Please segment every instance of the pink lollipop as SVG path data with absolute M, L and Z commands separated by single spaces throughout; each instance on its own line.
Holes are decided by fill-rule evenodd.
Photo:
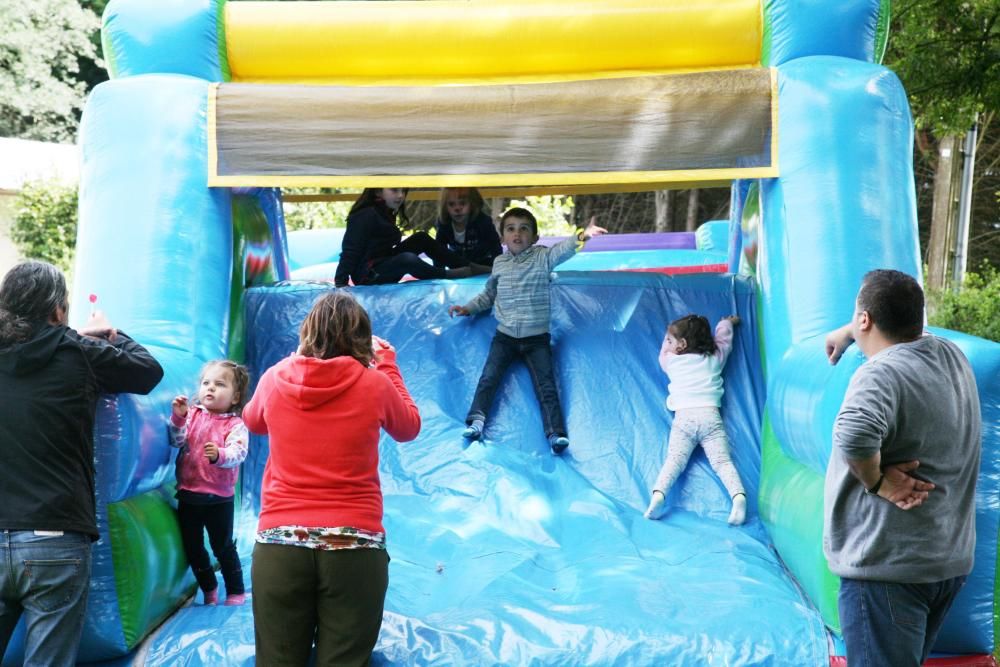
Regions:
M 91 305 L 90 310 L 91 317 L 95 312 L 95 306 L 98 298 L 96 294 L 91 293 L 88 298 Z

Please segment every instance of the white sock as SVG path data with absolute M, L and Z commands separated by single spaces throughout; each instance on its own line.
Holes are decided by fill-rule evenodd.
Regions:
M 654 490 L 651 497 L 650 503 L 644 515 L 645 518 L 650 519 L 659 519 L 663 512 L 663 508 L 665 501 L 665 497 L 663 493 L 657 490 Z
M 740 525 L 744 523 L 746 514 L 746 496 L 742 492 L 733 497 L 732 502 L 732 507 L 728 522 L 731 525 Z

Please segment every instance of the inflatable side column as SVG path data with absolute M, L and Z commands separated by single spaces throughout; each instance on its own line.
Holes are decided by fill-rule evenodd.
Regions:
M 80 224 L 72 303 L 86 305 L 88 293 L 97 294 L 99 306 L 116 326 L 147 346 L 165 368 L 165 379 L 151 397 L 118 396 L 104 401 L 96 432 L 98 499 L 102 537 L 95 550 L 94 573 L 82 660 L 108 657 L 125 652 L 175 608 L 191 590 L 192 581 L 181 549 L 171 490 L 161 488 L 173 480 L 173 451 L 168 445 L 165 426 L 173 395 L 192 393 L 203 361 L 224 356 L 233 258 L 230 192 L 206 188 L 205 118 L 208 82 L 177 75 L 145 75 L 107 82 L 96 89 L 87 104 L 81 135 L 83 162 L 80 199 Z M 81 325 L 87 311 L 75 310 L 73 324 Z
M 760 183 L 761 228 L 757 258 L 768 396 L 764 430 L 760 512 L 784 561 L 820 610 L 828 626 L 839 632 L 836 598 L 839 581 L 828 569 L 822 550 L 823 481 L 832 446 L 832 425 L 850 379 L 863 358 L 854 347 L 835 368 L 825 359 L 823 335 L 851 319 L 856 292 L 866 271 L 891 267 L 921 278 L 912 165 L 912 123 L 906 96 L 895 74 L 878 65 L 842 58 L 821 56 L 796 59 L 779 66 L 779 158 L 781 177 Z M 993 647 L 993 606 L 996 559 L 997 511 L 996 457 L 985 454 L 998 446 L 996 427 L 987 426 L 984 451 L 977 522 L 979 533 L 975 570 L 939 638 L 937 650 L 964 653 L 989 653 Z M 957 334 L 946 333 L 961 344 L 979 376 L 985 423 L 996 422 L 1000 346 Z

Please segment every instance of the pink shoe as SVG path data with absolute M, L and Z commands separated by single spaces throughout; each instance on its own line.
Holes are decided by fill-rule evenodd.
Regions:
M 204 592 L 203 599 L 203 605 L 216 605 L 218 601 L 218 588 L 211 591 Z
M 225 602 L 225 606 L 240 606 L 244 604 L 246 598 L 245 594 L 231 594 L 226 596 Z

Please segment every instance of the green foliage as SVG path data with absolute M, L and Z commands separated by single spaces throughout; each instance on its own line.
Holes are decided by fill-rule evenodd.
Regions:
M 932 129 L 939 134 L 964 132 L 972 123 L 975 113 L 1000 108 L 1000 3 L 996 0 L 901 0 L 893 3 L 892 25 L 885 64 L 898 74 L 908 93 L 918 127 Z
M 930 320 L 931 325 L 963 332 L 994 341 L 1000 342 L 1000 270 L 984 262 L 979 273 L 968 272 L 962 290 L 956 293 L 949 291 L 928 293 Z
M 25 258 L 43 260 L 58 266 L 66 273 L 70 270 L 75 249 L 78 213 L 77 208 L 78 199 L 76 188 L 45 182 L 25 184 L 15 203 L 15 217 L 10 230 L 11 239 Z
M 512 200 L 508 207 L 519 207 L 526 208 L 534 214 L 538 222 L 539 236 L 566 236 L 574 233 L 574 226 L 569 222 L 574 206 L 573 196 L 551 195 L 543 196 L 529 196 L 522 200 Z
M 93 36 L 99 29 L 100 21 L 94 13 L 81 7 L 77 0 L 33 0 L 29 2 L 0 2 L 0 136 L 53 141 L 65 141 L 74 139 L 87 85 L 78 78 L 82 58 L 99 63 Z
M 283 207 L 286 229 L 289 231 L 319 229 L 324 229 L 336 227 L 345 227 L 347 216 L 353 202 L 284 202 Z M 330 194 L 340 191 L 328 188 L 287 188 L 282 190 L 284 195 L 316 194 Z

